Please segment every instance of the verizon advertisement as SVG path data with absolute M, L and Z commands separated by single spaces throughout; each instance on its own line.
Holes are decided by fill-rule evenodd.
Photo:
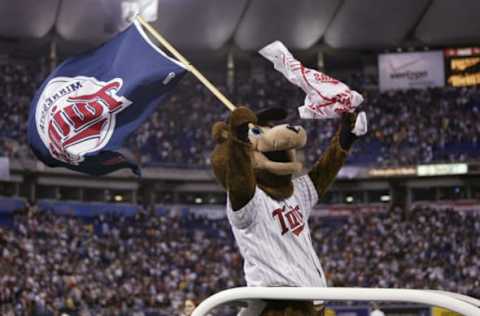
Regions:
M 378 59 L 379 73 L 379 87 L 381 91 L 400 89 L 421 89 L 429 87 L 440 87 L 445 85 L 445 79 L 443 51 L 434 51 L 432 52 L 398 53 L 392 54 L 381 54 Z

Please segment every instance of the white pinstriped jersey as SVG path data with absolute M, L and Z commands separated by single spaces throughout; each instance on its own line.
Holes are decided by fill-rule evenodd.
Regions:
M 317 286 L 322 287 L 326 286 L 326 281 L 318 258 L 313 248 L 308 221 L 312 208 L 318 202 L 318 194 L 309 176 L 306 175 L 293 180 L 294 192 L 290 198 L 279 201 L 273 199 L 257 186 L 253 197 L 246 206 L 236 211 L 232 210 L 229 199 L 227 197 L 227 215 L 237 243 L 244 260 L 244 269 L 247 286 Z

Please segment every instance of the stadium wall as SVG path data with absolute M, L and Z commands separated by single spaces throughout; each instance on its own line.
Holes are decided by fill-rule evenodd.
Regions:
M 148 206 L 159 204 L 225 204 L 225 195 L 222 189 L 216 182 L 210 170 L 163 168 L 144 168 L 142 177 L 136 177 L 127 170 L 119 171 L 105 177 L 91 177 L 61 168 L 49 168 L 38 162 L 29 160 L 10 160 L 8 165 L 10 169 L 9 175 L 0 180 L 0 196 L 21 197 L 29 201 L 47 199 L 94 202 L 116 202 L 138 204 Z M 389 168 L 346 167 L 342 169 L 336 181 L 322 200 L 322 205 L 340 205 L 340 209 L 353 205 L 407 205 L 429 201 L 444 203 L 455 200 L 455 205 L 459 205 L 459 201 L 469 206 L 476 205 L 476 201 L 480 199 L 480 164 L 445 164 L 436 165 Z

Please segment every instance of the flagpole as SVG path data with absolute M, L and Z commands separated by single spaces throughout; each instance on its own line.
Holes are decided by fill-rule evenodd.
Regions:
M 236 106 L 228 99 L 199 71 L 180 53 L 176 49 L 158 32 L 146 21 L 139 15 L 137 15 L 136 18 L 143 27 L 154 37 L 178 60 L 187 67 L 190 72 L 202 83 L 231 111 L 235 110 Z

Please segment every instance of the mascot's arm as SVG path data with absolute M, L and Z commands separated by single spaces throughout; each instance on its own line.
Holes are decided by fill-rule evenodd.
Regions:
M 357 136 L 351 132 L 355 123 L 357 114 L 353 113 L 345 113 L 342 117 L 341 127 L 331 141 L 330 144 L 319 160 L 315 163 L 314 167 L 310 170 L 309 175 L 318 193 L 319 197 L 323 196 L 329 186 L 335 178 L 338 172 L 344 164 L 348 155 L 348 153 L 353 143 L 357 138 Z
M 243 207 L 253 198 L 256 187 L 256 181 L 251 156 L 251 147 L 248 138 L 249 123 L 256 124 L 256 115 L 250 109 L 243 107 L 239 107 L 231 113 L 229 124 L 229 137 L 227 141 L 227 154 L 228 160 L 226 170 L 226 187 L 229 195 L 232 208 L 235 212 Z

